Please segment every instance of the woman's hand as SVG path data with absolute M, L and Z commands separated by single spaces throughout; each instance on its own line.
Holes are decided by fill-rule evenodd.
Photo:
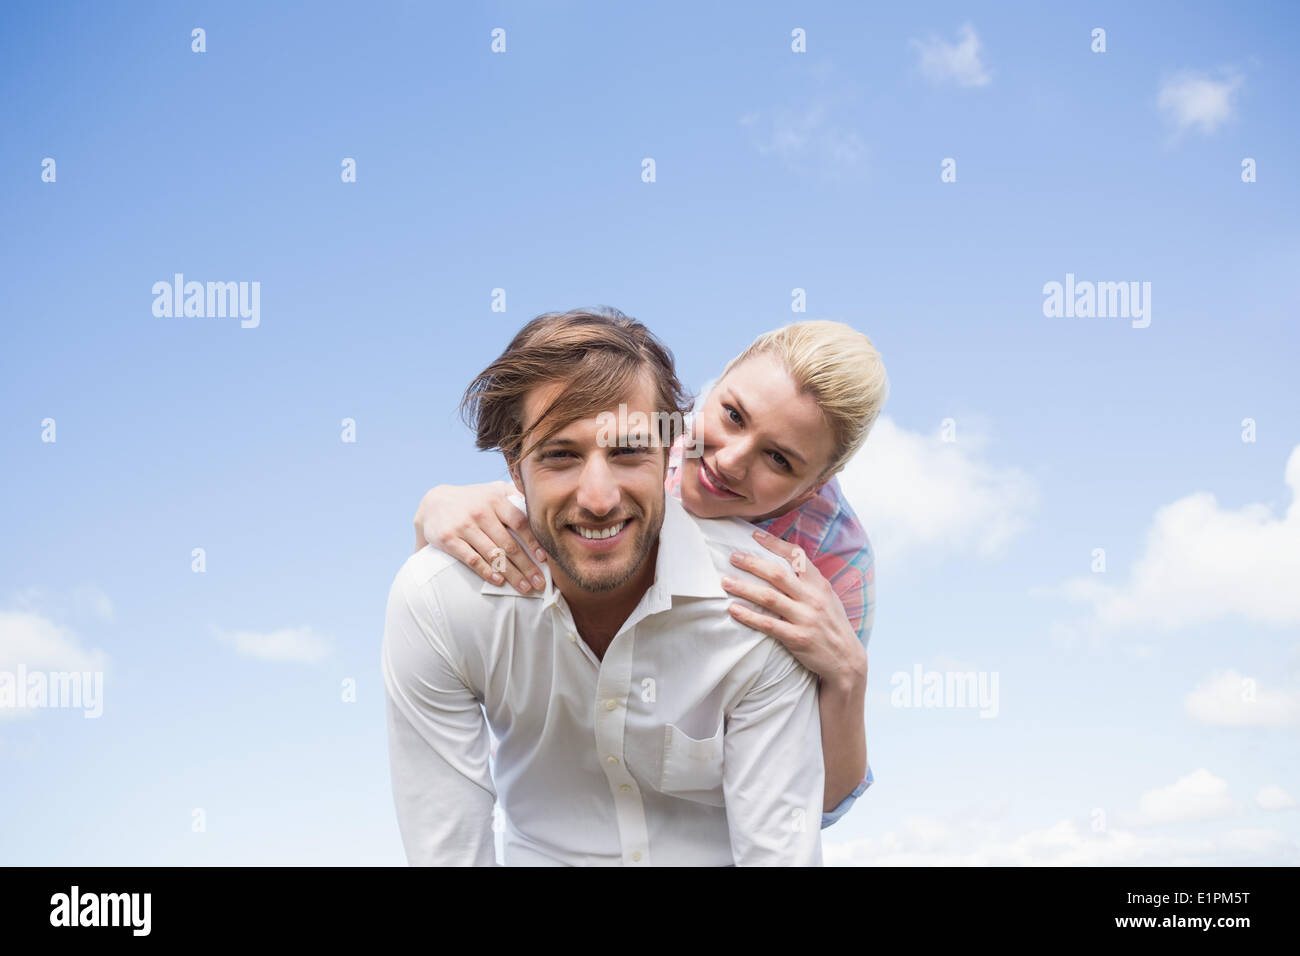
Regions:
M 868 768 L 865 735 L 865 695 L 867 680 L 867 655 L 836 593 L 800 548 L 758 529 L 753 536 L 764 547 L 787 560 L 789 566 L 735 551 L 731 563 L 770 583 L 772 587 L 729 577 L 721 579 L 724 589 L 771 612 L 767 615 L 735 602 L 729 608 L 735 619 L 780 641 L 805 668 L 819 676 L 818 703 L 825 773 L 823 812 L 829 812 L 847 798 L 865 776 Z
M 545 583 L 541 570 L 532 560 L 545 561 L 546 555 L 531 532 L 526 514 L 508 500 L 508 496 L 519 492 L 509 481 L 464 486 L 439 485 L 429 490 L 422 498 L 414 519 L 417 551 L 429 544 L 460 560 L 487 581 L 500 586 L 506 579 L 521 593 L 544 589 Z M 508 528 L 514 529 L 527 546 L 527 552 L 510 533 Z
M 739 552 L 731 554 L 732 563 L 769 583 L 771 587 L 731 577 L 723 577 L 723 589 L 769 611 L 769 616 L 738 603 L 730 605 L 731 614 L 741 622 L 779 640 L 801 664 L 835 689 L 858 689 L 866 687 L 867 655 L 849 621 L 843 606 L 828 582 L 800 548 L 761 530 L 756 530 L 753 537 L 768 550 L 786 559 L 790 566 Z

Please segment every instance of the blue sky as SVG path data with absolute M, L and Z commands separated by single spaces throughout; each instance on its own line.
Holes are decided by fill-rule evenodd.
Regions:
M 500 461 L 476 452 L 454 409 L 463 387 L 535 313 L 605 302 L 642 319 L 674 350 L 683 380 L 700 385 L 759 332 L 802 318 L 836 318 L 867 332 L 883 354 L 893 387 L 884 418 L 844 480 L 878 551 L 878 609 L 872 641 L 867 736 L 877 783 L 825 837 L 828 862 L 1296 862 L 1299 854 L 1300 601 L 1287 592 L 1300 572 L 1300 465 L 1286 467 L 1300 440 L 1297 311 L 1297 12 L 1288 4 L 1095 4 L 1085 12 L 1034 5 L 656 4 L 311 5 L 90 3 L 8 7 L 0 15 L 0 237 L 5 265 L 0 388 L 6 493 L 0 507 L 0 668 L 102 666 L 105 713 L 93 721 L 70 709 L 0 715 L 0 864 L 403 863 L 389 792 L 378 657 L 386 592 L 411 543 L 410 515 L 427 486 L 501 477 Z M 180 271 L 190 280 L 260 282 L 260 322 L 154 316 L 152 286 Z M 1043 316 L 1044 284 L 1079 280 L 1151 282 L 1151 322 Z M 923 671 L 998 674 L 999 713 L 892 706 L 892 676 Z M 790 311 L 794 288 L 806 289 L 807 313 Z M 206 53 L 191 52 L 192 28 L 206 30 Z M 939 181 L 944 159 L 956 159 L 957 182 Z M 343 159 L 356 159 L 356 183 L 341 182 Z

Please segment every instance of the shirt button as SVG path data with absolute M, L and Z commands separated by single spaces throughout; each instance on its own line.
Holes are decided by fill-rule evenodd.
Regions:
M 625 793 L 630 791 L 631 789 L 630 785 L 624 784 L 620 786 L 620 791 Z
M 619 761 L 617 757 L 613 755 L 608 755 L 606 758 L 607 762 L 611 764 L 618 764 Z
M 635 862 L 641 860 L 641 855 L 640 851 L 633 851 L 631 855 L 631 859 Z
M 576 636 L 570 632 L 567 636 L 569 641 L 576 644 L 577 640 Z
M 617 706 L 617 701 L 614 699 L 608 699 L 606 702 L 606 709 L 610 711 L 614 710 Z

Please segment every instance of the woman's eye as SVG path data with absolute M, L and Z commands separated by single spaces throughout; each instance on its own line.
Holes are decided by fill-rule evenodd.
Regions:
M 730 406 L 723 406 L 726 412 L 733 423 L 739 425 L 743 424 L 743 420 L 737 411 Z
M 792 467 L 787 459 L 780 452 L 771 452 L 772 456 L 777 465 L 784 470 L 791 470 Z

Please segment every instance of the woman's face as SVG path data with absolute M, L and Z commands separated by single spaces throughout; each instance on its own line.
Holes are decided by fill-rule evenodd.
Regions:
M 682 462 L 681 499 L 688 512 L 700 517 L 738 516 L 751 521 L 763 520 L 789 511 L 814 496 L 820 486 L 814 482 L 829 463 L 834 441 L 819 405 L 808 395 L 800 394 L 785 367 L 773 356 L 759 353 L 734 368 L 715 385 L 695 414 Z

